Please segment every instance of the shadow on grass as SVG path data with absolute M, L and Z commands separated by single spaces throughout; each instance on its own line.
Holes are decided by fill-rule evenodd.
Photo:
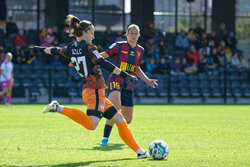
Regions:
M 92 150 L 107 151 L 116 150 L 120 150 L 124 149 L 122 147 L 126 145 L 124 144 L 110 144 L 106 146 L 97 146 L 90 148 L 48 148 L 48 149 L 63 150 L 65 149 L 68 150 L 66 149 L 71 150 Z
M 102 163 L 110 162 L 123 161 L 134 160 L 134 158 L 122 158 L 124 159 L 119 159 L 107 160 L 103 160 L 97 161 L 99 160 L 93 161 L 80 162 L 72 163 L 61 164 L 53 165 L 49 165 L 52 167 L 73 167 L 86 166 L 96 163 L 100 163 L 104 162 Z

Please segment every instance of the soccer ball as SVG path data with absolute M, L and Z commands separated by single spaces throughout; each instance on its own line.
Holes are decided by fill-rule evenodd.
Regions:
M 152 159 L 158 160 L 162 160 L 169 154 L 169 150 L 168 143 L 167 145 L 164 141 L 160 140 L 155 140 L 157 141 L 154 141 L 150 144 L 149 149 L 149 154 L 154 158 Z

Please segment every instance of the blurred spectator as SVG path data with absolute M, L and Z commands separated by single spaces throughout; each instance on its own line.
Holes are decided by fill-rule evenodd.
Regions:
M 47 30 L 47 34 L 44 39 L 42 43 L 40 44 L 43 46 L 47 46 L 45 47 L 51 46 L 53 42 L 55 39 L 55 37 L 53 33 L 53 29 L 52 28 L 48 28 Z
M 107 26 L 106 29 L 103 34 L 104 34 L 103 39 L 104 37 L 104 47 L 107 48 L 112 44 L 113 44 L 116 38 L 116 36 L 114 32 L 112 30 L 111 32 L 111 27 L 109 26 Z
M 181 30 L 179 35 L 177 36 L 175 44 L 178 49 L 183 49 L 184 50 L 188 48 L 189 44 L 187 36 L 185 34 L 184 30 Z
M 225 54 L 225 49 L 221 49 L 215 58 L 215 62 L 216 66 L 221 67 L 226 67 L 228 64 L 228 60 Z
M 159 56 L 162 57 L 167 57 L 168 51 L 167 47 L 165 45 L 163 40 L 162 39 L 159 43 L 158 48 L 159 46 Z
M 41 45 L 44 41 L 45 36 L 46 38 L 47 32 L 47 28 L 45 27 L 43 27 L 39 35 L 39 42 Z
M 226 45 L 224 41 L 221 41 L 220 44 L 220 46 L 218 46 L 218 51 L 220 52 L 221 49 L 224 49 L 225 53 L 226 56 L 229 61 L 230 62 L 232 55 L 231 49 L 228 47 Z
M 196 50 L 194 45 L 190 45 L 190 48 L 188 52 L 187 50 L 187 56 L 189 61 L 192 62 L 194 62 L 197 66 L 199 63 L 199 59 L 201 56 L 201 54 L 197 51 Z
M 231 60 L 231 66 L 234 67 L 238 67 L 236 68 L 240 67 L 241 63 L 240 65 L 240 61 L 238 57 L 238 53 L 236 52 L 235 52 L 232 57 Z
M 250 66 L 249 61 L 245 52 L 243 52 L 241 56 L 241 67 L 244 68 L 249 68 Z
M 236 44 L 237 46 L 237 40 L 234 34 L 235 33 L 231 31 L 228 36 L 227 35 L 226 42 L 227 46 L 231 48 L 232 52 L 233 52 L 237 51 L 236 46 L 237 48 Z
M 16 63 L 22 65 L 22 64 L 26 64 L 26 58 L 24 50 L 22 47 L 23 46 L 19 43 L 18 42 L 15 46 L 15 49 L 13 53 L 13 61 L 16 65 Z
M 24 30 L 22 29 L 20 29 L 17 36 L 16 37 L 14 41 L 15 46 L 16 45 L 19 44 L 23 46 L 27 45 L 27 42 L 26 37 L 24 33 Z
M 218 40 L 217 42 L 216 32 L 214 31 L 212 31 L 208 39 L 209 41 L 213 40 L 215 44 L 216 48 L 218 45 Z
M 191 28 L 190 28 L 187 33 L 188 34 L 187 37 L 190 43 L 193 44 L 196 39 L 196 37 L 193 29 Z
M 18 33 L 18 29 L 16 23 L 14 23 L 12 17 L 9 17 L 6 25 L 6 32 L 7 30 L 6 34 L 7 36 L 13 39 L 14 39 L 14 38 L 17 34 Z
M 195 63 L 189 63 L 186 58 L 182 58 L 182 72 L 189 74 L 195 73 L 199 70 L 198 69 Z
M 145 30 L 144 35 L 146 39 L 150 39 L 155 37 L 156 35 L 156 29 L 154 27 L 154 23 L 151 21 L 149 21 L 147 25 L 147 28 Z
M 1 30 L 4 35 L 6 34 L 6 22 L 4 20 L 0 20 L 0 32 Z
M 199 38 L 200 37 L 202 36 L 200 35 L 206 31 L 201 27 L 201 23 L 197 23 L 196 26 L 195 30 L 194 28 L 194 33 L 198 34 Z
M 173 62 L 172 62 L 170 66 L 171 74 L 175 75 L 179 74 L 183 74 L 182 70 L 182 66 L 181 61 L 179 57 L 176 57 Z
M 55 40 L 59 41 L 57 40 L 59 40 L 59 36 L 58 29 L 56 26 L 53 26 L 52 28 L 54 36 L 55 36 Z
M 0 44 L 0 66 L 1 64 L 5 59 L 4 46 Z
M 124 41 L 125 39 L 124 40 L 122 31 L 117 31 L 116 34 L 117 32 L 116 37 L 116 41 L 115 39 L 116 42 L 120 41 Z
M 225 41 L 228 33 L 227 32 L 225 23 L 220 23 L 219 28 L 218 30 L 217 28 L 216 34 L 217 40 L 219 43 L 222 39 L 223 40 Z
M 165 58 L 163 57 L 162 57 L 159 64 L 158 65 L 158 72 L 162 74 L 167 74 L 167 72 L 168 66 Z
M 66 26 L 65 25 L 60 33 L 60 37 L 59 40 L 60 38 L 60 43 L 67 44 L 71 42 L 72 42 L 73 39 L 67 34 L 69 33 L 67 33 L 69 28 Z
M 28 50 L 26 50 L 24 54 L 25 54 L 26 64 L 36 65 L 38 63 L 36 59 L 36 56 L 32 55 L 29 54 Z M 32 46 L 34 45 L 30 45 L 29 47 Z
M 160 49 L 156 46 L 158 45 L 155 45 L 153 38 L 152 38 L 148 39 L 148 40 L 145 47 L 146 51 L 146 55 L 150 57 L 151 58 L 158 58 L 159 56 L 159 52 L 158 54 L 159 50 Z
M 207 35 L 204 31 L 201 36 L 201 47 L 203 48 L 207 47 L 208 44 Z
M 211 75 L 211 74 L 216 72 L 216 67 L 214 63 L 210 65 L 207 61 L 207 57 L 202 57 L 201 61 L 199 65 L 199 68 L 200 72 L 204 72 L 210 75 Z
M 157 69 L 157 64 L 155 63 L 155 59 L 153 58 L 152 57 L 148 63 L 146 63 L 146 68 L 147 72 L 151 73 L 155 73 Z

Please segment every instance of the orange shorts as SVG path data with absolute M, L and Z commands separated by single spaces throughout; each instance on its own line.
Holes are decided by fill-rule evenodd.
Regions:
M 87 111 L 90 110 L 99 111 L 103 113 L 108 109 L 114 105 L 106 98 L 105 93 L 105 88 L 100 89 L 96 89 L 84 88 L 82 92 L 82 97 L 83 101 L 87 106 Z

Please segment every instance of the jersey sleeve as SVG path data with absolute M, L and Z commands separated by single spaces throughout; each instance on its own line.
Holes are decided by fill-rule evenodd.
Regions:
M 142 52 L 140 57 L 139 58 L 139 62 L 140 64 L 143 58 L 144 54 L 145 51 L 144 48 L 142 48 Z
M 98 51 L 96 46 L 92 44 L 88 46 L 88 50 L 89 56 L 90 59 L 93 64 L 96 64 L 96 61 L 101 58 L 102 58 L 102 57 Z
M 113 56 L 114 54 L 118 53 L 119 49 L 119 44 L 117 43 L 113 43 L 113 44 L 109 46 L 109 48 L 105 51 L 109 56 Z

